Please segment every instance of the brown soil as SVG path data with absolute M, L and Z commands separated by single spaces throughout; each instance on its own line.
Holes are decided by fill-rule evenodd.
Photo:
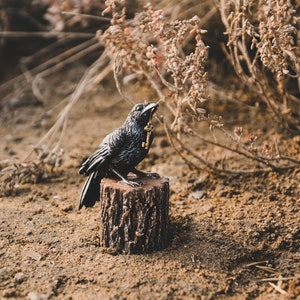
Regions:
M 162 251 L 144 255 L 110 255 L 99 246 L 99 203 L 92 209 L 77 210 L 78 195 L 85 179 L 77 174 L 79 165 L 97 146 L 105 135 L 122 123 L 131 105 L 122 101 L 116 92 L 108 88 L 107 83 L 94 96 L 78 103 L 71 113 L 63 146 L 65 153 L 60 177 L 37 184 L 19 185 L 16 195 L 0 198 L 0 299 L 23 299 L 300 299 L 300 211 L 299 182 L 300 170 L 296 169 L 283 173 L 270 173 L 262 175 L 220 176 L 190 170 L 169 145 L 160 124 L 156 124 L 156 137 L 147 159 L 141 164 L 140 169 L 155 172 L 170 178 L 170 218 L 168 247 Z M 42 106 L 19 106 L 1 111 L 1 147 L 0 152 L 2 159 L 24 158 L 52 124 L 59 110 L 51 110 L 58 100 L 53 99 Z M 295 138 L 293 153 L 299 158 L 299 145 Z M 201 145 L 205 152 L 218 150 Z M 214 155 L 222 157 L 222 151 Z M 234 163 L 243 165 L 243 160 Z

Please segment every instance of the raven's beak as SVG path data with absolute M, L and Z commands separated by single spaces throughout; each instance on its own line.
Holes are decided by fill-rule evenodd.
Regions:
M 159 105 L 155 103 L 151 103 L 149 104 L 142 110 L 142 114 L 148 113 L 150 111 L 149 119 L 151 119 L 154 113 L 157 109 Z

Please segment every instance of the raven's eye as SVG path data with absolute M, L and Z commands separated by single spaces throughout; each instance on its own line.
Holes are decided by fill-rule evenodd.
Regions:
M 142 105 L 137 105 L 136 110 L 137 111 L 141 111 L 143 107 Z

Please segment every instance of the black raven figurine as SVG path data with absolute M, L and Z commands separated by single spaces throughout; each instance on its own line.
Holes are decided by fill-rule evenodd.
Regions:
M 158 104 L 152 103 L 148 104 L 136 104 L 129 114 L 123 125 L 106 136 L 98 148 L 82 165 L 78 174 L 84 174 L 88 177 L 81 192 L 79 200 L 78 209 L 80 209 L 84 206 L 91 208 L 100 197 L 100 183 L 102 178 L 107 177 L 117 177 L 132 186 L 140 186 L 141 184 L 135 181 L 130 181 L 126 178 L 128 173 L 132 172 L 138 176 L 145 176 L 158 177 L 158 174 L 146 173 L 139 171 L 135 168 L 146 156 L 153 141 L 153 127 L 151 123 L 152 115 L 158 109 Z

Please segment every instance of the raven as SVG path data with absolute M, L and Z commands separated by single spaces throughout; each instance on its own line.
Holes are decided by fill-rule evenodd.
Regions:
M 140 171 L 135 168 L 146 156 L 153 141 L 153 127 L 151 123 L 152 116 L 158 107 L 158 104 L 152 103 L 136 104 L 130 112 L 127 118 L 122 126 L 116 129 L 105 137 L 97 149 L 82 165 L 78 174 L 84 174 L 88 177 L 84 185 L 80 195 L 78 207 L 79 211 L 83 206 L 92 207 L 100 197 L 100 183 L 102 178 L 107 177 L 118 177 L 126 183 L 132 186 L 141 186 L 141 183 L 134 181 L 129 181 L 126 177 L 130 171 L 138 176 L 160 177 L 155 173 L 145 173 Z

